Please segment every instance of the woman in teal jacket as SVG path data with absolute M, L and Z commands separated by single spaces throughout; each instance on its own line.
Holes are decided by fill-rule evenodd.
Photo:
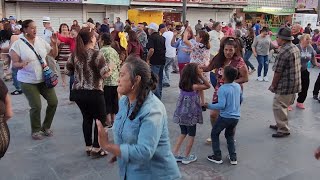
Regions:
M 114 122 L 113 131 L 115 144 L 109 143 L 108 137 L 99 121 L 97 122 L 99 129 L 99 142 L 101 147 L 114 155 L 113 160 L 117 160 L 119 165 L 120 174 L 121 180 L 173 180 L 181 177 L 176 161 L 171 151 L 169 135 L 167 124 L 167 116 L 165 107 L 162 103 L 151 91 L 156 88 L 157 78 L 152 74 L 149 65 L 137 57 L 129 57 L 121 69 L 117 92 L 123 95 L 119 102 L 119 111 Z

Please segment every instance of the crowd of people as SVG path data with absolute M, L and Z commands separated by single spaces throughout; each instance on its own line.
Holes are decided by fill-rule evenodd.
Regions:
M 51 127 L 58 104 L 58 100 L 55 89 L 46 85 L 43 74 L 48 67 L 56 74 L 61 76 L 61 86 L 70 88 L 70 101 L 76 103 L 83 117 L 82 127 L 85 143 L 85 153 L 92 158 L 100 158 L 112 152 L 112 161 L 118 161 L 121 179 L 176 179 L 181 176 L 176 161 L 187 165 L 197 160 L 197 155 L 191 152 L 196 134 L 197 124 L 203 124 L 203 111 L 210 110 L 211 134 L 206 141 L 212 145 L 212 154 L 206 158 L 210 161 L 219 164 L 223 162 L 220 148 L 219 135 L 224 129 L 229 151 L 229 160 L 232 165 L 237 165 L 237 156 L 234 139 L 236 128 L 241 116 L 240 109 L 243 100 L 244 86 L 256 69 L 250 61 L 252 54 L 258 61 L 257 78 L 259 82 L 268 82 L 269 58 L 270 49 L 278 53 L 273 67 L 274 75 L 269 90 L 274 93 L 273 110 L 276 124 L 269 127 L 277 131 L 271 137 L 278 138 L 289 136 L 288 114 L 297 94 L 297 107 L 305 110 L 304 103 L 306 99 L 310 81 L 309 64 L 320 67 L 317 60 L 320 44 L 320 35 L 319 30 L 307 27 L 302 34 L 300 24 L 294 24 L 291 29 L 287 24 L 280 28 L 275 43 L 271 39 L 272 32 L 266 27 L 262 27 L 259 22 L 246 27 L 240 22 L 225 24 L 211 20 L 203 26 L 199 20 L 194 32 L 187 21 L 184 25 L 175 25 L 167 20 L 162 24 L 140 22 L 136 25 L 128 19 L 123 23 L 118 17 L 116 22 L 112 24 L 104 17 L 103 24 L 95 23 L 90 19 L 80 26 L 75 19 L 70 27 L 66 22 L 61 24 L 58 31 L 53 30 L 50 17 L 43 17 L 43 34 L 37 34 L 37 25 L 31 18 L 18 23 L 13 15 L 7 19 L 2 19 L 0 37 L 1 51 L 5 58 L 5 81 L 9 80 L 11 73 L 15 90 L 12 95 L 24 94 L 30 106 L 31 135 L 34 140 L 41 140 L 45 137 L 54 136 Z M 180 91 L 173 117 L 167 117 L 166 110 L 162 102 L 162 88 L 170 87 L 170 68 L 173 73 L 180 73 L 179 87 Z M 13 116 L 11 102 L 6 85 L 0 79 L 0 124 Z M 167 124 L 170 119 L 180 127 L 181 133 L 171 151 Z M 41 94 L 48 103 L 43 123 L 41 123 Z M 320 72 L 313 91 L 313 98 L 319 101 Z M 205 101 L 204 91 L 212 87 L 214 91 L 210 103 Z M 180 147 L 187 137 L 186 151 L 180 155 Z M 110 141 L 107 130 L 113 128 L 114 144 Z M 1 144 L 0 148 L 9 143 L 8 140 Z M 0 129 L 1 136 L 5 131 Z M 65 82 L 70 76 L 69 83 Z M 318 151 L 315 157 L 319 157 Z

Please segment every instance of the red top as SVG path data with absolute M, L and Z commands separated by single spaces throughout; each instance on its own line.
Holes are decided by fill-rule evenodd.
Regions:
M 65 37 L 58 33 L 58 39 L 62 42 L 70 46 L 70 51 L 73 52 L 74 52 L 76 46 L 76 42 L 75 38 L 67 37 Z

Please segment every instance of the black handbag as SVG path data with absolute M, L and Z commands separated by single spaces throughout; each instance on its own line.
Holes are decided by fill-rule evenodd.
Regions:
M 10 140 L 10 132 L 7 124 L 4 118 L 4 115 L 0 115 L 0 159 L 4 156 L 9 146 Z

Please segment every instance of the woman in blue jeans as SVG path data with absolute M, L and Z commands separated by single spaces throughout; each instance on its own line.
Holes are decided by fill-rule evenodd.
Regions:
M 255 68 L 249 60 L 253 53 L 252 50 L 252 46 L 254 39 L 255 35 L 253 29 L 251 28 L 249 28 L 248 33 L 248 35 L 244 37 L 241 38 L 244 40 L 245 44 L 245 49 L 244 60 L 248 68 L 248 70 L 252 69 L 251 70 L 249 74 L 251 74 L 257 70 Z
M 259 64 L 258 67 L 258 76 L 257 80 L 261 82 L 261 81 L 265 81 L 268 82 L 269 80 L 267 76 L 268 71 L 269 63 L 268 57 L 270 49 L 272 49 L 274 48 L 271 42 L 271 39 L 269 35 L 268 36 L 268 31 L 269 31 L 267 27 L 263 27 L 261 31 L 260 35 L 255 38 L 252 45 L 252 51 L 254 55 L 257 59 Z M 264 69 L 264 73 L 263 76 L 261 76 L 262 68 Z

